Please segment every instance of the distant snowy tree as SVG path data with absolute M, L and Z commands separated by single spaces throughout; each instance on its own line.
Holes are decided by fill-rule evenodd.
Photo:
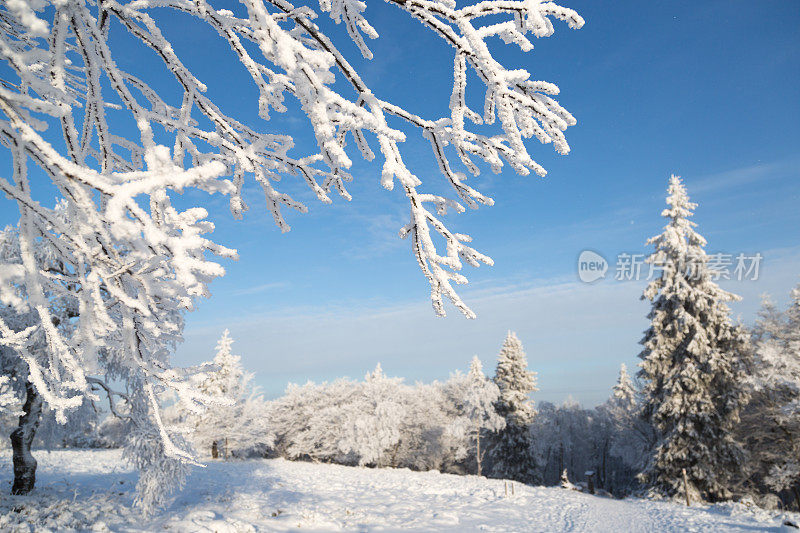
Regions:
M 649 421 L 642 418 L 641 413 L 643 398 L 641 392 L 636 386 L 627 371 L 627 366 L 622 363 L 617 383 L 613 386 L 611 396 L 602 407 L 609 415 L 615 427 L 615 432 L 612 445 L 612 453 L 623 460 L 629 467 L 642 470 L 648 460 L 648 455 L 655 444 L 656 436 L 653 428 Z
M 631 413 L 635 412 L 637 408 L 636 391 L 633 381 L 628 373 L 626 365 L 623 362 L 620 366 L 618 379 L 612 389 L 612 395 L 608 402 L 613 410 L 623 413 Z
M 468 374 L 455 374 L 445 385 L 447 395 L 456 406 L 457 415 L 451 424 L 456 426 L 456 433 L 463 435 L 468 444 L 471 454 L 475 459 L 477 475 L 482 475 L 482 469 L 483 459 L 486 452 L 486 444 L 481 440 L 490 432 L 497 432 L 503 429 L 506 423 L 504 418 L 497 413 L 495 406 L 499 399 L 500 393 L 498 386 L 490 379 L 485 376 L 482 370 L 482 364 L 476 355 L 472 360 Z
M 309 459 L 314 461 L 335 462 L 345 464 L 357 464 L 357 457 L 349 456 L 347 452 L 342 450 L 340 444 L 344 437 L 346 416 L 360 390 L 360 384 L 347 379 L 340 379 L 330 383 L 317 384 L 310 382 L 303 385 L 290 384 L 282 397 L 270 402 L 268 423 L 271 432 L 275 434 L 274 450 L 277 455 L 291 459 Z
M 542 482 L 548 484 L 558 483 L 559 477 L 564 470 L 569 470 L 573 476 L 581 473 L 586 466 L 583 455 L 583 451 L 576 448 L 581 445 L 581 440 L 586 434 L 586 417 L 579 404 L 569 397 L 563 404 L 558 406 L 548 402 L 541 403 L 531 426 L 532 440 L 538 462 L 542 465 L 541 472 Z
M 201 392 L 217 400 L 217 405 L 212 409 L 201 410 L 195 414 L 187 413 L 186 420 L 189 432 L 188 438 L 196 447 L 214 458 L 232 451 L 246 451 L 260 444 L 268 445 L 270 440 L 265 424 L 262 399 L 255 394 L 250 384 L 253 375 L 243 370 L 239 356 L 233 354 L 231 348 L 234 341 L 226 328 L 218 342 L 213 363 L 217 370 L 207 372 L 207 377 L 197 386 Z
M 613 387 L 611 395 L 605 404 L 601 405 L 598 409 L 606 413 L 613 427 L 611 438 L 610 455 L 615 459 L 608 482 L 605 487 L 616 494 L 625 494 L 631 491 L 637 483 L 633 477 L 647 465 L 656 439 L 655 432 L 649 421 L 643 419 L 641 415 L 642 399 L 641 393 L 628 373 L 626 365 L 622 363 L 617 381 Z
M 765 300 L 753 332 L 754 346 L 754 356 L 748 379 L 752 392 L 752 398 L 742 416 L 743 422 L 739 432 L 748 447 L 750 475 L 760 490 L 791 491 L 800 509 L 800 429 L 800 285 L 791 291 L 791 304 L 785 312 L 779 311 L 770 300 Z
M 561 473 L 565 469 L 572 473 L 573 478 L 584 483 L 584 473 L 591 470 L 596 473 L 596 484 L 600 487 L 607 487 L 606 481 L 615 465 L 610 452 L 614 427 L 604 409 L 584 409 L 578 402 L 568 397 L 561 405 L 557 406 L 545 401 L 541 404 L 531 428 L 537 461 L 541 463 L 539 470 L 543 483 L 550 485 L 557 484 Z
M 404 466 L 417 469 L 438 468 L 442 463 L 443 403 L 438 387 L 421 385 L 409 386 L 402 383 L 402 379 L 385 376 L 379 364 L 374 371 L 367 374 L 364 381 L 342 379 L 320 384 L 290 385 L 284 396 L 270 403 L 268 427 L 276 436 L 274 449 L 277 454 L 292 459 L 306 459 L 352 465 L 389 466 Z
M 334 190 L 347 200 L 354 150 L 345 143 L 349 135 L 365 160 L 376 158 L 368 139 L 380 148 L 380 185 L 391 190 L 396 182 L 409 204 L 409 221 L 401 230 L 431 286 L 431 299 L 437 314 L 444 315 L 444 297 L 469 317 L 474 316 L 452 287 L 467 280 L 460 273 L 464 261 L 473 267 L 492 260 L 466 244 L 470 237 L 450 231 L 441 218 L 449 208 L 457 212 L 494 202 L 467 184 L 463 169 L 478 175 L 480 161 L 497 173 L 506 162 L 519 174 L 546 173 L 529 154 L 525 138 L 552 144 L 561 155 L 570 151 L 563 132 L 577 121 L 552 97 L 560 92 L 554 84 L 533 80 L 525 69 L 505 67 L 495 50 L 495 37 L 528 53 L 534 47 L 529 38 L 553 35 L 553 18 L 579 29 L 585 22 L 573 11 L 546 0 L 491 0 L 457 6 L 453 1 L 390 1 L 391 5 L 453 48 L 453 88 L 447 112 L 427 118 L 379 97 L 359 74 L 358 64 L 347 59 L 347 39 L 334 32 L 326 33 L 313 21 L 323 13 L 342 23 L 364 58 L 373 58 L 364 38 L 379 37 L 365 17 L 365 2 L 327 2 L 297 6 L 286 0 L 246 0 L 240 5 L 224 4 L 225 10 L 205 0 L 137 1 L 40 0 L 4 2 L 0 7 L 0 47 L 5 67 L 0 92 L 0 143 L 9 150 L 13 170 L 0 179 L 0 190 L 19 208 L 22 263 L 12 269 L 0 264 L 0 286 L 23 284 L 37 321 L 22 331 L 0 321 L 0 341 L 27 363 L 33 389 L 61 420 L 93 393 L 90 378 L 107 374 L 129 386 L 131 437 L 128 455 L 143 471 L 139 502 L 147 512 L 164 496 L 154 494 L 180 484 L 193 457 L 162 422 L 158 396 L 170 389 L 186 404 L 205 405 L 206 399 L 194 387 L 196 371 L 171 368 L 170 355 L 182 335 L 184 315 L 208 292 L 207 285 L 225 271 L 212 257 L 233 258 L 236 253 L 203 237 L 214 229 L 203 207 L 177 208 L 173 196 L 187 190 L 229 195 L 232 214 L 238 218 L 248 208 L 241 197 L 246 177 L 262 188 L 269 210 L 282 231 L 290 229 L 281 212 L 284 207 L 305 213 L 308 208 L 276 184 L 283 176 L 296 176 L 325 204 Z M 229 46 L 259 93 L 251 111 L 262 119 L 291 110 L 306 119 L 318 145 L 308 153 L 297 153 L 295 140 L 283 129 L 268 132 L 230 116 L 182 59 L 162 29 L 177 15 L 185 33 L 210 28 L 219 35 L 219 44 Z M 459 201 L 423 191 L 422 172 L 409 169 L 401 147 L 408 134 L 419 134 L 431 143 L 432 155 Z M 51 294 L 62 294 L 77 302 L 80 311 L 68 333 L 53 325 L 54 312 L 46 303 Z M 31 250 L 38 241 L 51 243 L 64 270 L 55 275 L 33 260 Z M 68 221 L 59 221 L 47 203 L 54 190 L 67 203 Z M 483 90 L 483 115 L 470 109 L 467 87 L 477 83 Z M 30 345 L 35 334 L 43 337 L 49 354 L 46 363 L 33 355 Z M 49 187 L 32 186 L 28 163 L 51 182 Z M 147 82 L 165 74 L 176 83 Z M 189 202 L 208 203 L 195 193 Z M 434 234 L 446 244 L 437 249 Z M 128 43 L 121 54 L 117 43 Z
M 505 419 L 505 427 L 497 433 L 491 452 L 492 470 L 493 477 L 517 480 L 526 483 L 537 483 L 539 479 L 529 427 L 536 413 L 530 394 L 537 390 L 536 385 L 535 373 L 528 370 L 527 358 L 520 341 L 513 332 L 509 331 L 500 351 L 494 381 L 499 388 L 500 396 L 496 406 L 497 413 Z
M 469 454 L 469 421 L 462 416 L 461 405 L 450 394 L 450 379 L 448 382 L 416 383 L 406 394 L 406 414 L 401 429 L 401 438 L 396 448 L 392 450 L 389 466 L 405 467 L 417 470 L 437 470 L 450 473 L 464 473 L 460 466 Z
M 697 204 L 691 203 L 680 178 L 671 176 L 666 208 L 661 214 L 669 220 L 663 233 L 648 240 L 656 248 L 646 261 L 661 272 L 660 276 L 649 284 L 642 297 L 652 301 L 651 325 L 643 337 L 639 377 L 643 383 L 643 415 L 655 428 L 659 439 L 643 478 L 654 489 L 669 495 L 682 493 L 682 469 L 686 470 L 691 488 L 699 497 L 714 500 L 728 498 L 732 478 L 739 474 L 744 452 L 733 436 L 741 408 L 748 399 L 743 386 L 747 336 L 742 328 L 731 323 L 726 303 L 739 298 L 721 289 L 713 280 L 704 248 L 707 241 L 694 230 L 695 224 L 689 220 Z
M 266 409 L 268 430 L 275 435 L 275 444 L 269 448 L 271 454 L 288 458 L 353 465 L 407 468 L 418 470 L 434 469 L 452 473 L 464 473 L 463 464 L 475 443 L 472 433 L 475 422 L 467 417 L 464 407 L 464 375 L 458 374 L 446 382 L 404 384 L 401 379 L 386 376 L 379 366 L 362 381 L 342 379 L 320 384 L 290 385 L 284 396 L 269 403 Z
M 379 363 L 374 370 L 366 375 L 364 383 L 344 423 L 346 428 L 346 437 L 341 445 L 343 451 L 355 453 L 358 457 L 359 465 L 381 465 L 390 450 L 399 444 L 401 437 L 401 427 L 405 411 L 403 397 L 404 389 L 401 378 L 388 378 Z

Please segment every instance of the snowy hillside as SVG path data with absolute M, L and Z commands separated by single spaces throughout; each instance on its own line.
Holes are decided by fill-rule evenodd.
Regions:
M 39 467 L 37 489 L 28 496 L 3 496 L 0 502 L 0 531 L 76 530 L 149 531 L 157 530 L 230 532 L 239 531 L 333 530 L 502 531 L 779 531 L 779 515 L 734 504 L 690 508 L 666 502 L 604 499 L 558 488 L 535 488 L 515 485 L 514 495 L 505 496 L 504 481 L 474 477 L 385 469 L 372 469 L 270 460 L 210 463 L 205 469 L 195 469 L 185 490 L 175 495 L 165 511 L 144 522 L 130 507 L 136 475 L 121 459 L 120 451 L 38 451 Z M 12 478 L 7 451 L 0 458 L 0 474 L 5 483 Z

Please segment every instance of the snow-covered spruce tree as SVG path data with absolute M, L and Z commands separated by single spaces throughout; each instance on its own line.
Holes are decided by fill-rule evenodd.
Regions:
M 505 427 L 495 435 L 494 442 L 490 454 L 492 464 L 491 475 L 496 478 L 511 479 L 530 484 L 539 482 L 540 478 L 534 452 L 530 429 L 530 425 L 536 413 L 530 394 L 537 390 L 536 385 L 535 373 L 528 370 L 527 358 L 521 342 L 514 333 L 509 331 L 499 353 L 494 382 L 499 387 L 500 397 L 496 404 L 496 412 L 505 419 Z
M 697 204 L 691 203 L 679 177 L 671 176 L 667 200 L 668 207 L 661 214 L 669 220 L 662 233 L 646 241 L 656 247 L 646 261 L 662 270 L 660 276 L 649 284 L 642 297 L 653 302 L 648 317 L 652 323 L 643 338 L 639 376 L 643 383 L 643 415 L 655 428 L 658 438 L 651 460 L 642 475 L 643 481 L 655 491 L 668 495 L 682 494 L 682 468 L 686 471 L 693 496 L 713 500 L 728 498 L 732 479 L 739 475 L 744 453 L 733 433 L 747 395 L 743 382 L 748 339 L 744 329 L 731 323 L 727 303 L 739 298 L 721 289 L 713 280 L 704 249 L 707 241 L 693 229 L 697 225 L 689 220 Z
M 501 431 L 505 426 L 505 419 L 497 413 L 495 406 L 500 396 L 500 391 L 497 385 L 483 373 L 481 361 L 476 355 L 471 362 L 469 372 L 465 375 L 458 373 L 454 375 L 445 384 L 445 394 L 456 409 L 455 420 L 451 422 L 453 432 L 463 436 L 466 442 L 470 457 L 474 458 L 475 464 L 475 473 L 480 476 L 482 472 L 483 459 L 486 452 L 485 438 L 488 433 Z
M 597 408 L 606 413 L 613 428 L 610 451 L 614 465 L 609 471 L 610 475 L 605 487 L 617 496 L 629 493 L 637 483 L 635 477 L 646 465 L 655 442 L 655 436 L 652 425 L 641 417 L 642 396 L 627 370 L 626 365 L 622 363 L 617 381 L 613 387 L 610 398 L 602 405 Z
M 217 344 L 215 357 L 212 362 L 216 369 L 207 373 L 207 377 L 197 386 L 201 392 L 211 397 L 219 399 L 219 405 L 196 414 L 187 413 L 185 422 L 188 432 L 187 439 L 203 454 L 216 458 L 220 455 L 227 457 L 231 451 L 245 452 L 259 444 L 271 444 L 263 415 L 263 402 L 251 387 L 252 374 L 243 370 L 239 356 L 233 354 L 231 348 L 234 341 L 226 328 Z
M 615 427 L 615 434 L 611 450 L 612 454 L 622 459 L 625 464 L 640 471 L 644 468 L 649 459 L 648 455 L 655 445 L 656 437 L 653 427 L 648 420 L 643 419 L 642 412 L 643 397 L 640 389 L 636 386 L 628 373 L 626 365 L 622 364 L 617 383 L 613 386 L 611 396 L 602 407 L 609 413 Z
M 188 409 L 199 410 L 211 400 L 197 390 L 197 370 L 172 368 L 169 356 L 181 338 L 185 314 L 225 270 L 211 257 L 233 258 L 236 253 L 203 237 L 214 229 L 202 205 L 183 209 L 173 206 L 173 195 L 192 188 L 194 202 L 203 202 L 202 193 L 229 194 L 232 214 L 239 218 L 247 208 L 241 197 L 246 178 L 262 187 L 268 207 L 281 231 L 289 230 L 281 208 L 305 212 L 308 207 L 293 198 L 281 177 L 295 176 L 326 204 L 333 190 L 349 200 L 345 186 L 355 153 L 370 161 L 376 157 L 368 142 L 378 146 L 382 163 L 379 183 L 388 190 L 396 184 L 409 203 L 409 222 L 401 229 L 431 286 L 431 297 L 436 313 L 443 316 L 445 296 L 468 317 L 474 316 L 451 285 L 465 282 L 461 261 L 475 266 L 492 260 L 469 246 L 468 236 L 450 231 L 440 217 L 448 211 L 493 204 L 492 200 L 467 184 L 462 168 L 478 175 L 478 161 L 499 172 L 505 161 L 519 174 L 546 173 L 529 153 L 524 141 L 532 137 L 564 154 L 569 150 L 563 131 L 576 120 L 553 99 L 557 86 L 532 79 L 527 71 L 500 64 L 495 48 L 505 41 L 526 52 L 534 48 L 529 38 L 553 35 L 553 18 L 579 29 L 584 21 L 572 10 L 541 0 L 489 0 L 457 6 L 454 1 L 389 0 L 390 8 L 412 18 L 453 50 L 453 91 L 444 116 L 425 117 L 383 99 L 367 85 L 339 32 L 324 33 L 313 21 L 322 13 L 341 23 L 366 60 L 373 58 L 364 38 L 379 37 L 365 17 L 366 4 L 357 0 L 329 0 L 297 6 L 286 0 L 243 0 L 240 6 L 206 1 L 38 0 L 0 4 L 0 56 L 6 65 L 0 90 L 0 142 L 9 152 L 13 170 L 0 179 L 0 189 L 20 210 L 21 266 L 0 269 L 0 286 L 23 285 L 36 323 L 20 331 L 0 321 L 0 341 L 27 364 L 33 389 L 61 420 L 93 393 L 92 379 L 110 378 L 126 384 L 131 432 L 127 456 L 141 471 L 137 503 L 146 511 L 159 503 L 165 491 L 180 483 L 192 458 L 179 437 L 162 423 L 158 397 L 169 388 Z M 161 29 L 177 15 L 188 32 L 197 24 L 212 28 L 219 36 L 218 45 L 229 46 L 259 93 L 250 113 L 268 121 L 271 112 L 296 112 L 307 120 L 318 144 L 314 151 L 299 153 L 287 132 L 249 125 L 225 113 L 222 103 L 209 97 L 206 84 L 191 71 Z M 426 192 L 422 181 L 404 161 L 402 143 L 410 133 L 426 137 L 445 181 L 451 185 L 459 201 Z M 52 295 L 62 295 L 76 301 L 79 311 L 68 331 L 53 326 Z M 64 270 L 56 274 L 42 269 L 30 252 L 38 240 L 51 243 Z M 484 84 L 483 115 L 469 108 L 467 84 Z M 49 204 L 54 190 L 67 205 L 68 220 L 58 220 Z M 50 180 L 51 187 L 32 187 L 29 163 Z M 136 58 L 126 70 L 116 47 L 121 41 Z M 40 359 L 30 347 L 37 335 L 44 339 L 48 355 Z M 147 83 L 154 76 L 170 76 L 176 83 Z M 444 240 L 445 251 L 438 251 L 432 233 Z M 350 136 L 358 150 L 345 145 Z
M 613 385 L 611 397 L 608 402 L 610 408 L 614 411 L 618 411 L 626 414 L 635 412 L 637 406 L 636 395 L 636 389 L 624 363 L 621 363 L 617 382 Z
M 743 414 L 739 432 L 749 452 L 748 473 L 755 490 L 760 491 L 772 490 L 791 494 L 800 510 L 800 285 L 792 290 L 790 307 L 784 312 L 779 311 L 769 300 L 765 301 L 753 331 L 754 356 L 748 381 L 752 389 L 752 397 Z

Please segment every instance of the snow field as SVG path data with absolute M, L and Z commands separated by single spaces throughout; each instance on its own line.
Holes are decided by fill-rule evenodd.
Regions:
M 170 531 L 193 532 L 309 531 L 457 531 L 536 532 L 589 531 L 594 532 L 779 531 L 783 515 L 739 504 L 699 505 L 689 508 L 675 503 L 630 499 L 617 501 L 558 488 L 515 485 L 514 495 L 505 496 L 504 480 L 404 470 L 360 468 L 279 460 L 215 461 L 193 471 L 185 488 L 172 496 L 166 509 L 147 519 L 131 509 L 137 473 L 124 463 L 119 450 L 36 451 L 39 466 L 37 488 L 30 496 L 9 496 L 6 488 L 0 502 L 0 531 Z M 12 477 L 9 452 L 0 455 L 0 476 L 8 482 Z

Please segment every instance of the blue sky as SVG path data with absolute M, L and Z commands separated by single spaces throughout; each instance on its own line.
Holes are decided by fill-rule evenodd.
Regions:
M 575 263 L 582 249 L 597 250 L 612 262 L 620 252 L 645 253 L 644 240 L 660 231 L 663 201 L 669 173 L 683 175 L 691 197 L 700 204 L 695 218 L 711 252 L 763 254 L 761 280 L 725 284 L 745 298 L 733 306 L 735 316 L 752 322 L 762 292 L 771 292 L 780 302 L 800 278 L 800 183 L 800 3 L 789 1 L 565 1 L 587 20 L 577 32 L 558 22 L 555 36 L 535 41 L 535 51 L 524 55 L 509 48 L 499 53 L 503 60 L 561 87 L 560 101 L 579 121 L 567 132 L 572 154 L 558 157 L 549 146 L 531 144 L 533 156 L 550 171 L 546 178 L 483 174 L 471 183 L 494 198 L 496 206 L 446 218 L 454 228 L 472 235 L 476 247 L 494 258 L 496 266 L 464 271 L 472 283 L 462 292 L 479 317 L 469 322 L 450 307 L 448 319 L 435 319 L 428 301 L 428 284 L 416 265 L 408 243 L 396 237 L 407 213 L 404 197 L 379 187 L 379 166 L 359 163 L 354 167 L 353 202 L 335 201 L 332 207 L 309 201 L 310 214 L 286 213 L 293 231 L 281 236 L 252 187 L 248 193 L 251 209 L 242 222 L 233 221 L 222 202 L 211 203 L 217 241 L 240 250 L 240 261 L 226 264 L 227 276 L 212 285 L 213 296 L 188 317 L 185 343 L 176 353 L 176 364 L 191 364 L 212 358 L 215 341 L 225 327 L 230 329 L 244 363 L 268 396 L 278 395 L 288 382 L 362 376 L 380 361 L 387 373 L 417 380 L 442 379 L 478 354 L 489 373 L 506 330 L 515 330 L 527 349 L 531 368 L 539 373 L 538 400 L 561 401 L 569 395 L 589 405 L 605 399 L 621 362 L 634 366 L 648 306 L 638 299 L 645 282 L 618 282 L 608 279 L 589 285 L 578 282 Z M 359 60 L 352 45 L 344 46 L 378 96 L 426 116 L 441 116 L 446 110 L 452 75 L 452 53 L 401 12 L 377 0 L 365 12 L 382 37 L 369 43 L 376 55 L 371 64 Z M 227 111 L 257 127 L 270 128 L 256 117 L 255 91 L 228 51 L 207 45 L 211 32 L 187 31 L 181 18 L 169 18 L 164 28 L 180 54 Z M 438 183 L 438 171 L 425 143 L 410 139 L 404 156 L 428 183 Z M 300 121 L 278 116 L 276 122 L 296 133 L 299 148 L 313 141 Z M 141 51 L 120 43 L 119 63 L 135 65 Z M 148 80 L 169 90 L 172 84 L 155 71 Z

